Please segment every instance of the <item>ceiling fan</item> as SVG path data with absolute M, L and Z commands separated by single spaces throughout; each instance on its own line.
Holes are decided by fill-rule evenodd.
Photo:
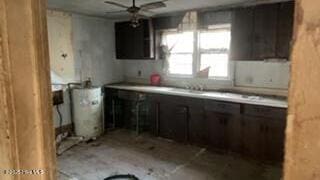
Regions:
M 146 17 L 141 12 L 153 13 L 149 10 L 166 7 L 166 5 L 167 4 L 163 3 L 169 0 L 165 0 L 149 3 L 147 3 L 140 6 L 136 6 L 136 0 L 133 0 L 132 6 L 128 6 L 118 3 L 110 1 L 105 1 L 105 3 L 123 8 L 126 10 L 114 12 L 106 12 L 108 13 L 112 13 L 127 12 L 131 14 L 131 26 L 135 28 L 139 26 L 139 18 L 142 17 Z

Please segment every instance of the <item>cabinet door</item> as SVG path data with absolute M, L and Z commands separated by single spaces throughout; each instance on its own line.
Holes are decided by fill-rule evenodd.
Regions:
M 280 58 L 289 58 L 291 46 L 291 42 L 293 33 L 294 11 L 294 2 L 284 2 L 286 3 L 281 3 L 279 7 L 279 14 L 277 30 L 277 57 Z
M 228 142 L 228 138 L 227 133 L 228 132 L 227 127 L 228 121 L 229 121 L 227 116 L 222 114 L 210 111 L 206 111 L 206 118 L 208 129 L 208 138 L 209 146 L 216 149 L 225 150 L 227 149 Z
M 132 50 L 132 57 L 131 55 L 130 59 L 135 59 L 142 58 L 143 56 L 143 45 L 142 41 L 143 35 L 143 28 L 140 27 L 142 26 L 137 26 L 139 27 L 133 28 L 130 30 L 134 33 L 133 34 L 131 38 L 133 39 L 133 42 L 131 52 Z
M 257 159 L 261 159 L 261 158 L 263 154 L 263 144 L 264 146 L 263 140 L 262 142 L 264 136 L 263 135 L 262 128 L 264 124 L 264 119 L 262 118 L 251 116 L 243 116 L 242 123 L 242 153 L 247 156 L 253 158 Z
M 189 108 L 189 139 L 192 144 L 201 145 L 207 145 L 208 141 L 208 127 L 206 123 L 205 116 L 204 108 L 204 104 L 202 99 L 190 99 L 186 102 Z
M 117 59 L 154 59 L 154 36 L 152 26 L 152 21 L 150 20 L 141 20 L 141 25 L 135 28 L 132 27 L 130 22 L 123 22 L 117 23 L 115 24 L 116 38 L 116 53 Z
M 235 60 L 251 60 L 252 58 L 252 45 L 253 39 L 252 34 L 253 36 L 253 18 L 254 16 L 253 12 L 253 8 L 241 8 L 243 9 L 238 9 L 234 11 L 232 16 L 231 45 L 231 54 L 230 59 Z
M 177 104 L 170 102 L 162 101 L 160 102 L 159 123 L 159 135 L 162 137 L 175 140 L 179 142 L 186 142 L 188 138 L 188 107 L 187 107 L 183 105 Z
M 150 95 L 149 93 L 148 98 L 148 105 L 149 107 L 148 120 L 150 124 L 150 129 L 149 129 L 152 134 L 156 136 L 159 136 L 159 121 L 160 105 L 159 101 L 156 95 Z
M 174 135 L 173 130 L 174 132 L 174 123 L 175 119 L 174 118 L 174 111 L 173 113 L 174 106 L 169 103 L 164 102 L 160 102 L 159 113 L 159 136 L 170 139 L 173 139 Z
M 188 140 L 188 107 L 186 106 L 178 105 L 174 107 L 173 121 L 174 119 L 173 126 L 173 139 L 178 142 L 182 142 L 186 143 Z
M 253 50 L 253 58 L 257 60 L 259 60 L 267 58 L 272 58 L 276 57 L 276 44 L 277 30 L 278 8 L 279 4 L 267 4 L 269 5 L 265 5 L 257 6 L 254 11 L 254 29 Z
M 265 135 L 264 136 L 264 144 L 265 142 L 264 148 L 265 152 L 264 153 L 264 158 L 269 161 L 278 162 L 279 162 L 283 161 L 284 155 L 284 147 L 285 129 L 286 123 L 285 118 L 283 119 L 265 119 L 264 121 L 265 125 L 263 130 Z
M 241 123 L 241 119 L 242 121 L 240 114 L 234 114 L 229 116 L 227 123 L 227 127 L 228 145 L 228 150 L 234 152 L 241 152 L 242 144 L 241 139 L 242 141 L 241 134 L 241 127 L 242 129 Z
M 134 44 L 134 30 L 130 25 L 128 22 L 120 22 L 122 23 L 117 23 L 115 24 L 116 42 L 116 53 L 117 59 L 127 59 L 134 56 L 133 46 Z

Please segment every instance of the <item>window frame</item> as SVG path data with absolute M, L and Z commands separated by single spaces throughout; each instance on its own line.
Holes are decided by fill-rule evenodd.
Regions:
M 184 74 L 170 73 L 169 59 L 166 59 L 167 63 L 167 71 L 166 75 L 169 77 L 178 78 L 193 78 L 194 76 L 194 64 L 195 58 L 194 60 L 195 50 L 195 45 L 193 45 L 193 51 L 192 53 L 180 52 L 171 53 L 168 55 L 175 54 L 192 54 L 192 65 L 191 63 L 192 73 L 190 74 Z M 176 34 L 183 33 L 185 32 L 180 32 L 176 29 L 171 29 L 164 32 L 162 32 L 162 37 L 165 33 L 166 35 L 171 34 Z M 184 31 L 187 32 L 193 32 L 193 43 L 195 40 L 195 32 L 193 31 Z
M 197 38 L 199 42 L 197 46 L 198 46 L 197 55 L 197 59 L 194 61 L 197 61 L 197 70 L 196 72 L 200 71 L 201 65 L 201 55 L 204 54 L 228 54 L 227 75 L 226 77 L 214 76 L 208 76 L 208 79 L 215 80 L 232 80 L 232 76 L 231 72 L 232 66 L 230 60 L 230 56 L 231 38 L 231 24 L 229 23 L 225 23 L 227 24 L 222 24 L 212 25 L 208 27 L 208 29 L 196 31 L 198 32 L 198 36 Z M 219 29 L 228 29 L 230 32 L 230 39 L 229 48 L 225 50 L 227 51 L 224 53 L 216 53 L 219 51 L 211 50 L 203 50 L 201 49 L 200 40 L 201 39 L 200 37 L 201 33 L 206 32 L 208 32 L 217 30 Z
M 208 32 L 213 31 L 216 29 L 224 29 L 228 28 L 230 31 L 230 37 L 231 35 L 231 25 L 232 24 L 229 23 L 225 24 L 221 24 L 210 26 L 209 25 L 208 29 L 203 30 L 185 31 L 188 32 L 193 32 L 193 47 L 194 47 L 192 59 L 192 74 L 188 75 L 189 74 L 182 74 L 170 73 L 169 66 L 169 59 L 166 58 L 167 64 L 168 62 L 166 69 L 166 75 L 167 77 L 176 78 L 185 78 L 187 79 L 196 78 L 196 74 L 200 71 L 201 63 L 201 54 L 203 54 L 200 44 L 200 34 L 203 32 Z M 227 70 L 228 72 L 226 77 L 213 76 L 209 76 L 208 79 L 210 80 L 227 81 L 231 81 L 232 79 L 232 70 L 233 66 L 229 58 L 228 59 L 228 66 Z M 164 32 L 163 31 L 161 36 L 162 36 L 166 34 L 184 33 L 174 29 L 172 29 Z M 227 52 L 228 58 L 230 54 L 230 45 L 227 51 Z M 169 53 L 172 54 L 190 54 L 188 53 Z

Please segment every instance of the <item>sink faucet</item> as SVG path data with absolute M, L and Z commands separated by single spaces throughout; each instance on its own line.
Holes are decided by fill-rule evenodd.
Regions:
M 185 89 L 197 91 L 203 91 L 204 89 L 204 85 L 200 84 L 188 84 L 186 83 L 184 87 L 185 87 Z

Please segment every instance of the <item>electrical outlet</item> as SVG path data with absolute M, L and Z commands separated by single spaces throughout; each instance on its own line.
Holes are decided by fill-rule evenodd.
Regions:
M 59 105 L 64 103 L 63 90 L 56 90 L 58 91 L 53 91 L 52 94 L 53 101 L 53 105 Z

